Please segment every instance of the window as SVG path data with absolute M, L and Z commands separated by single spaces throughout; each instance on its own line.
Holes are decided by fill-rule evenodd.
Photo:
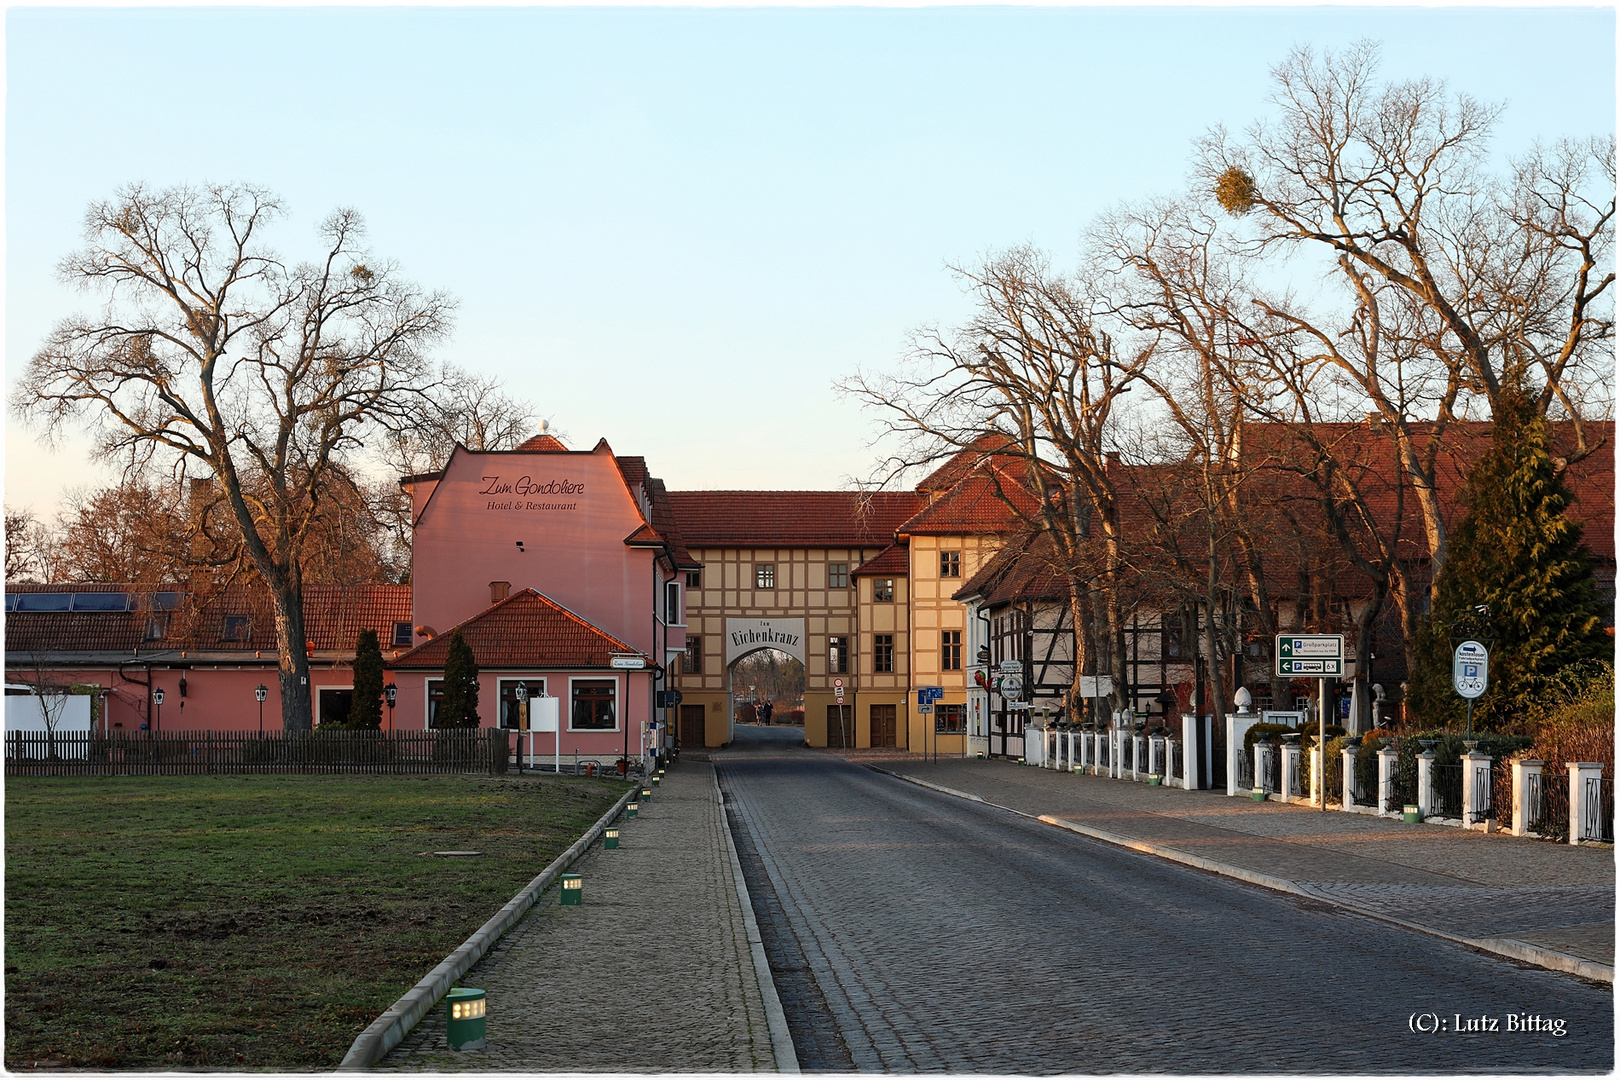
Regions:
M 848 587 L 848 564 L 841 562 L 828 564 L 827 572 L 829 589 L 843 589 Z
M 426 680 L 426 703 L 427 711 L 426 726 L 430 729 L 436 727 L 437 712 L 444 698 L 444 681 L 440 680 Z
M 966 732 L 965 706 L 961 704 L 946 704 L 934 703 L 935 731 L 940 734 L 961 734 Z
M 394 622 L 392 640 L 394 647 L 410 648 L 414 640 L 411 622 Z
M 243 615 L 225 615 L 222 621 L 221 640 L 229 642 L 244 642 L 250 639 L 251 633 L 251 620 L 249 616 Z
M 544 692 L 546 683 L 544 678 L 509 679 L 499 680 L 499 691 L 500 701 L 498 721 L 499 727 L 506 729 L 521 729 L 524 706 L 518 702 L 516 691 L 519 685 L 527 686 L 527 696 L 532 699 Z
M 873 579 L 873 602 L 894 602 L 894 578 Z
M 962 666 L 962 658 L 961 631 L 957 630 L 942 631 L 941 658 L 941 670 L 960 670 Z
M 144 636 L 144 641 L 154 641 L 163 639 L 166 635 L 168 616 L 164 613 L 160 613 L 149 616 L 146 621 Z
M 701 587 L 701 570 L 688 570 L 685 575 L 687 590 L 694 590 Z
M 849 638 L 845 636 L 835 636 L 829 638 L 829 672 L 833 674 L 847 674 L 849 670 L 848 662 L 849 658 Z
M 940 551 L 940 578 L 960 578 L 961 572 L 960 551 Z
M 702 674 L 703 660 L 702 636 L 688 634 L 683 664 L 683 673 Z
M 756 589 L 775 589 L 775 568 L 773 563 L 756 563 L 755 568 Z
M 353 688 L 323 688 L 318 690 L 318 709 L 317 726 L 341 728 L 347 722 L 353 703 Z
M 617 682 L 612 680 L 579 679 L 571 683 L 572 704 L 569 730 L 617 730 L 615 702 Z
M 665 620 L 667 625 L 681 625 L 684 621 L 681 616 L 680 589 L 679 582 L 669 580 L 666 584 L 665 613 Z
M 889 634 L 874 635 L 874 672 L 887 673 L 894 671 L 894 635 Z

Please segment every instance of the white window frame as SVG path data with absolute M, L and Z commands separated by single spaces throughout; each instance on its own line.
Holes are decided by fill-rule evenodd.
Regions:
M 596 733 L 618 732 L 623 730 L 624 685 L 622 680 L 618 675 L 592 675 L 570 676 L 568 680 L 569 685 L 566 730 L 585 734 Z M 590 681 L 594 682 L 609 681 L 614 684 L 614 726 L 610 728 L 576 728 L 573 724 L 573 716 L 574 684 L 581 681 Z
M 673 578 L 665 582 L 665 624 L 671 626 L 685 626 L 685 621 L 682 610 L 681 584 L 678 580 Z
M 445 681 L 441 675 L 440 679 L 424 678 L 423 687 L 424 694 L 423 701 L 423 730 L 431 730 L 431 719 L 432 687 L 435 683 L 440 685 L 442 695 L 442 686 Z
M 354 688 L 352 683 L 347 685 L 330 685 L 322 684 L 316 686 L 315 692 L 316 728 L 323 724 L 321 700 L 322 692 L 330 690 L 349 690 L 351 694 L 351 711 L 352 709 L 352 692 Z
M 499 730 L 518 731 L 523 730 L 517 727 L 505 728 L 500 723 L 503 718 L 501 714 L 505 703 L 504 691 L 508 685 L 525 684 L 532 686 L 538 682 L 541 694 L 548 692 L 546 675 L 530 676 L 515 676 L 499 675 L 497 679 L 497 712 L 496 725 Z

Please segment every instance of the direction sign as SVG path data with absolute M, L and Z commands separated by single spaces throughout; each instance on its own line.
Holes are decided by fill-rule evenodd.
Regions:
M 936 702 L 942 700 L 944 692 L 944 688 L 939 686 L 922 686 L 918 688 L 917 695 L 919 703 L 927 703 Z
M 1484 694 L 1488 685 L 1488 651 L 1482 643 L 1471 639 L 1461 643 L 1454 652 L 1453 677 L 1454 687 L 1459 695 L 1467 699 L 1476 699 Z
M 930 713 L 934 710 L 931 702 L 923 701 L 918 706 L 919 713 Z
M 999 670 L 1003 672 L 1008 672 L 1017 673 L 1023 671 L 1023 665 L 1022 661 L 1014 659 L 1006 659 L 1000 662 Z
M 1334 677 L 1344 674 L 1343 635 L 1296 635 L 1286 634 L 1276 636 L 1276 675 L 1285 676 Z

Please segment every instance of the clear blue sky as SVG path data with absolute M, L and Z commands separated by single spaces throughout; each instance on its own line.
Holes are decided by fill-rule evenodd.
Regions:
M 340 204 L 365 213 L 373 246 L 421 283 L 460 297 L 458 327 L 443 356 L 467 367 L 501 374 L 579 447 L 605 436 L 619 453 L 642 454 L 672 488 L 829 488 L 870 470 L 871 418 L 830 390 L 835 377 L 895 361 L 912 326 L 960 320 L 965 304 L 945 265 L 1029 241 L 1070 265 L 1086 222 L 1122 199 L 1176 191 L 1185 176 L 1191 140 L 1216 122 L 1239 129 L 1265 110 L 1269 68 L 1297 42 L 1335 49 L 1361 36 L 1384 42 L 1386 76 L 1430 75 L 1508 107 L 1496 144 L 1506 154 L 1538 138 L 1614 131 L 1616 21 L 1612 8 L 976 8 L 912 9 L 538 9 L 10 8 L 6 23 L 6 375 L 9 388 L 54 321 L 88 303 L 56 282 L 55 263 L 78 244 L 84 207 L 125 182 L 253 181 L 281 193 L 294 212 L 278 242 L 289 257 L 312 255 L 314 223 Z M 47 455 L 7 421 L 6 503 L 52 510 L 64 484 L 103 482 L 78 445 Z

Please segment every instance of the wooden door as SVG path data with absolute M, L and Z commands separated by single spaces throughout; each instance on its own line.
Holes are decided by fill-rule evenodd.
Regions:
M 854 728 L 855 716 L 853 708 L 847 704 L 842 706 L 834 704 L 827 706 L 827 747 L 832 748 L 854 747 L 856 743 Z
M 892 704 L 882 705 L 875 704 L 870 707 L 871 735 L 871 747 L 876 748 L 896 748 L 896 718 L 897 706 Z
M 687 749 L 703 748 L 705 744 L 705 707 L 701 704 L 690 705 L 682 704 L 680 708 L 679 730 L 678 736 L 681 747 Z

